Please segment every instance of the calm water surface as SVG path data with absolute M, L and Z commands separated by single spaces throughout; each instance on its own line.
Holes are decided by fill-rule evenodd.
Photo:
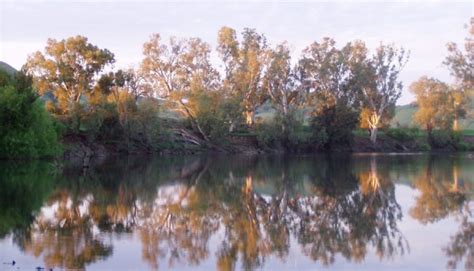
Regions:
M 347 156 L 301 156 L 269 157 L 229 156 L 139 157 L 103 162 L 85 172 L 72 166 L 57 167 L 47 162 L 0 162 L 0 270 L 34 270 L 38 267 L 72 270 L 144 270 L 153 269 L 242 270 L 313 270 L 317 269 L 364 270 L 398 269 L 415 270 L 474 269 L 474 154 L 414 155 L 356 155 Z

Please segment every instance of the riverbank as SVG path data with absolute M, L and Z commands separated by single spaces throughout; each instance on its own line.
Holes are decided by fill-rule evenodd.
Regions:
M 452 142 L 448 142 L 442 145 L 437 145 L 426 138 L 412 138 L 404 140 L 399 140 L 382 133 L 377 140 L 376 144 L 372 143 L 368 136 L 358 135 L 354 136 L 353 141 L 347 145 L 330 148 L 319 148 L 310 144 L 303 146 L 297 146 L 290 149 L 285 147 L 284 144 L 278 144 L 273 147 L 266 147 L 261 145 L 255 136 L 239 136 L 229 137 L 219 145 L 210 143 L 196 142 L 193 144 L 180 140 L 176 140 L 164 143 L 159 146 L 154 147 L 147 145 L 137 145 L 121 142 L 102 142 L 98 140 L 88 140 L 86 136 L 70 135 L 63 137 L 62 142 L 64 148 L 63 159 L 67 161 L 81 162 L 84 166 L 88 166 L 91 160 L 100 160 L 108 157 L 128 155 L 145 154 L 196 154 L 213 152 L 218 153 L 243 154 L 253 155 L 257 154 L 310 153 L 341 152 L 356 152 L 360 153 L 367 152 L 397 152 L 402 153 L 407 152 L 446 152 L 469 151 L 474 150 L 474 136 L 462 136 L 461 140 L 462 144 Z

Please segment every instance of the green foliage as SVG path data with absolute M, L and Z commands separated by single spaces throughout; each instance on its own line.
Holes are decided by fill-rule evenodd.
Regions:
M 472 149 L 472 147 L 469 143 L 464 141 L 464 135 L 462 132 L 458 131 L 454 131 L 453 133 L 452 131 L 452 142 L 454 147 L 459 151 L 467 151 Z
M 344 105 L 337 105 L 330 107 L 324 108 L 317 116 L 313 118 L 311 125 L 315 139 L 327 148 L 344 147 L 350 146 L 353 140 L 353 131 L 356 127 L 358 122 L 358 113 Z
M 49 156 L 53 156 L 59 153 L 60 149 L 58 142 L 58 137 L 60 132 L 60 128 L 45 110 L 43 105 L 34 92 L 31 86 L 31 79 L 21 74 L 11 77 L 0 71 L 3 85 L 0 85 L 0 156 L 4 158 L 32 158 Z
M 391 128 L 386 131 L 386 135 L 395 139 L 402 142 L 411 141 L 415 139 L 421 135 L 421 131 L 417 128 Z
M 319 139 L 315 138 L 313 134 L 309 128 L 301 125 L 296 126 L 298 127 L 293 127 L 288 136 L 288 140 L 287 147 L 291 149 L 302 149 L 310 147 L 312 145 L 316 147 L 318 146 Z
M 467 143 L 463 141 L 459 141 L 461 142 L 457 142 L 455 145 L 456 150 L 461 151 L 467 151 L 471 150 L 471 148 L 470 144 Z
M 144 98 L 137 105 L 136 110 L 130 114 L 129 124 L 127 128 L 128 132 L 133 139 L 134 137 L 138 141 L 144 142 L 149 145 L 155 148 L 159 142 L 160 136 L 162 132 L 161 126 L 161 122 L 159 118 L 159 106 L 156 100 L 149 98 L 150 99 Z
M 422 141 L 424 142 L 419 142 L 418 145 L 418 149 L 421 151 L 429 151 L 431 150 L 431 146 L 426 142 Z
M 443 130 L 434 130 L 429 136 L 429 141 L 431 146 L 435 148 L 443 148 L 447 147 L 453 143 L 452 133 L 451 131 Z
M 258 123 L 255 125 L 255 129 L 258 145 L 263 148 L 272 148 L 281 147 L 283 136 L 281 125 L 280 121 L 273 120 L 268 122 Z
M 161 122 L 159 118 L 159 106 L 156 100 L 149 98 L 144 98 L 137 102 L 132 99 L 126 107 L 126 118 L 118 112 L 118 105 L 112 102 L 106 102 L 100 105 L 100 108 L 87 118 L 82 121 L 83 127 L 86 128 L 85 124 L 88 124 L 85 134 L 106 143 L 114 143 L 120 145 L 120 150 L 127 151 L 133 151 L 136 149 L 158 149 L 159 142 L 161 138 Z
M 203 91 L 199 92 L 193 93 L 192 98 L 194 105 L 196 113 L 196 118 L 197 122 L 200 126 L 204 133 L 213 141 L 219 141 L 223 139 L 228 133 L 229 127 L 227 120 L 227 109 L 233 105 L 223 102 L 221 103 L 222 100 L 213 93 L 207 93 Z

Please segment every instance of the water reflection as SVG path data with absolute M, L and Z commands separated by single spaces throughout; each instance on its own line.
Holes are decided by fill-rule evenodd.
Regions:
M 470 207 L 469 192 L 472 191 L 472 180 L 460 176 L 460 162 L 459 157 L 449 159 L 443 163 L 439 163 L 431 156 L 424 171 L 415 178 L 414 185 L 420 191 L 420 195 L 416 199 L 416 204 L 410 211 L 410 215 L 424 224 L 433 223 L 450 215 L 455 216 L 459 223 L 459 231 L 451 237 L 451 242 L 443 249 L 448 257 L 447 267 L 451 269 L 455 269 L 460 261 L 465 257 L 465 270 L 474 269 L 474 224 Z
M 91 169 L 84 175 L 81 169 L 66 167 L 63 172 L 54 172 L 48 164 L 13 165 L 4 163 L 0 168 L 0 238 L 11 235 L 16 245 L 26 254 L 41 257 L 47 268 L 83 269 L 93 262 L 107 260 L 113 253 L 115 239 L 122 235 L 137 235 L 140 243 L 142 259 L 151 269 L 169 268 L 179 264 L 198 266 L 209 258 L 215 257 L 215 267 L 220 270 L 246 269 L 251 270 L 262 267 L 273 258 L 284 260 L 288 257 L 291 246 L 295 245 L 311 260 L 325 266 L 333 265 L 340 257 L 355 263 L 362 262 L 369 253 L 374 253 L 380 260 L 393 259 L 410 252 L 409 240 L 404 236 L 399 226 L 403 219 L 403 212 L 395 194 L 395 183 L 405 183 L 416 188 L 419 192 L 409 211 L 410 216 L 424 224 L 434 223 L 448 216 L 456 217 L 460 229 L 443 249 L 448 267 L 455 268 L 461 261 L 467 269 L 473 268 L 473 242 L 474 226 L 470 208 L 473 186 L 472 175 L 465 172 L 473 163 L 466 158 L 430 156 L 364 156 L 273 157 L 261 158 L 245 156 L 231 157 L 172 157 L 149 159 L 140 158 L 106 162 Z

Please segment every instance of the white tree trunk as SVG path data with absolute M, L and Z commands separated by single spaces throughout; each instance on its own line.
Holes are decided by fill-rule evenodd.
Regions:
M 250 110 L 245 112 L 246 120 L 246 124 L 250 126 L 253 126 L 254 122 L 254 120 L 255 114 L 253 110 Z
M 459 131 L 459 124 L 457 115 L 456 113 L 454 118 L 453 125 L 453 130 L 455 131 Z
M 375 128 L 370 128 L 370 139 L 373 144 L 377 143 L 376 142 L 377 136 L 377 127 L 373 127 Z
M 381 114 L 377 114 L 377 112 L 373 112 L 371 116 L 369 118 L 368 122 L 370 130 L 370 139 L 373 144 L 375 144 L 376 143 L 378 127 L 381 118 Z

